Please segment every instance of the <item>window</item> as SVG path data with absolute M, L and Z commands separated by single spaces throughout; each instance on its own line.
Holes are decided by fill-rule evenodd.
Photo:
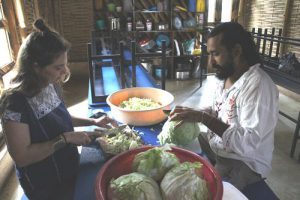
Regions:
M 220 22 L 221 19 L 221 22 L 227 22 L 232 21 L 232 5 L 234 0 L 209 0 L 208 3 L 208 22 Z M 236 0 L 235 3 L 237 3 Z
M 12 53 L 8 36 L 8 29 L 7 22 L 4 17 L 2 4 L 0 4 L 0 42 L 1 46 L 0 51 L 0 69 L 1 69 L 13 62 L 13 60 Z
M 209 0 L 208 7 L 208 22 L 215 22 L 215 14 L 216 4 L 216 0 Z
M 232 7 L 232 0 L 223 0 L 222 3 L 222 9 L 221 22 L 229 22 L 231 21 Z

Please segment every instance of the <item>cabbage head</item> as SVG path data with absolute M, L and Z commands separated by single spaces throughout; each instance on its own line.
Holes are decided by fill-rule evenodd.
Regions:
M 179 164 L 179 161 L 176 155 L 172 153 L 166 151 L 166 150 L 170 150 L 170 147 L 166 146 L 162 147 L 155 147 L 144 152 L 142 152 L 136 155 L 133 161 L 132 167 L 133 171 L 135 171 L 146 175 L 152 178 L 157 181 L 160 181 L 163 177 L 167 171 L 177 164 Z
M 169 170 L 162 180 L 160 185 L 162 196 L 164 200 L 208 200 L 210 196 L 208 188 L 206 181 L 199 177 L 195 172 L 196 168 L 198 171 L 202 165 L 198 162 L 193 163 L 189 162 L 185 162 L 176 166 Z
M 188 144 L 192 142 L 194 139 L 198 137 L 200 133 L 200 129 L 199 128 L 198 123 L 190 122 L 185 122 L 180 126 L 175 129 L 174 127 L 175 127 L 178 122 L 179 121 L 168 121 L 170 120 L 166 121 L 162 129 L 162 132 L 158 135 L 158 139 L 159 139 L 161 145 L 163 145 L 167 143 L 170 143 L 183 146 Z
M 139 173 L 133 173 L 127 174 L 120 177 L 114 180 L 111 180 L 110 184 L 110 188 L 112 193 L 111 199 L 114 200 L 162 200 L 162 199 L 159 187 L 157 183 L 151 178 Z

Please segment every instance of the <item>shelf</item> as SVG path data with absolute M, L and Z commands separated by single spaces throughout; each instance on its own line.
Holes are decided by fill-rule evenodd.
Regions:
M 140 13 L 153 14 L 169 13 L 170 15 L 171 11 L 134 11 L 134 13 Z
M 197 32 L 201 34 L 203 30 L 201 30 L 201 31 L 195 28 L 193 29 L 188 29 L 172 30 L 154 30 L 150 31 L 142 30 L 144 31 L 135 30 L 131 31 L 123 30 L 97 30 L 94 32 L 99 33 L 105 33 L 109 32 L 120 33 L 133 33 L 131 34 L 138 33 L 173 33 L 190 32 Z
M 205 12 L 197 12 L 183 11 L 171 11 L 174 13 L 185 13 L 198 14 L 205 14 Z
M 192 58 L 199 57 L 200 59 L 201 55 L 178 55 L 180 56 L 176 55 L 171 55 L 173 56 L 167 56 L 167 58 Z
M 101 53 L 101 48 L 99 38 L 109 36 L 112 38 L 108 41 L 113 42 L 111 51 L 114 52 L 118 46 L 118 42 L 121 40 L 126 42 L 126 48 L 131 50 L 130 41 L 136 41 L 137 49 L 145 53 L 154 51 L 158 48 L 156 42 L 158 34 L 163 34 L 167 36 L 170 42 L 167 48 L 171 50 L 170 51 L 167 56 L 167 62 L 169 78 L 175 78 L 176 62 L 181 59 L 196 59 L 204 57 L 205 53 L 202 47 L 205 45 L 205 35 L 208 31 L 205 31 L 207 23 L 207 10 L 204 12 L 192 12 L 180 10 L 175 10 L 175 6 L 180 6 L 188 10 L 187 1 L 177 0 L 168 0 L 167 11 L 165 5 L 162 11 L 153 10 L 154 8 L 160 0 L 149 1 L 141 0 L 131 0 L 132 5 L 132 10 L 129 12 L 107 12 L 105 5 L 102 10 L 96 10 L 95 15 L 103 16 L 107 30 L 97 31 L 93 38 L 97 38 L 98 44 L 98 49 Z M 178 17 L 183 25 L 192 24 L 184 22 L 192 17 L 197 25 L 189 28 L 176 29 L 174 25 L 174 17 Z M 114 30 L 110 31 L 110 20 L 109 16 L 120 18 L 120 30 Z M 183 52 L 193 52 L 194 48 L 201 48 L 204 53 L 201 55 L 183 55 Z M 149 19 L 152 23 L 152 31 L 146 31 L 146 21 Z M 138 45 L 143 40 L 149 44 L 147 51 Z M 127 22 L 129 16 L 132 21 L 132 31 L 127 31 Z M 141 30 L 136 30 L 136 26 L 138 21 L 142 22 L 145 28 Z M 167 25 L 168 29 L 166 30 L 158 30 L 159 25 Z M 123 0 L 114 0 L 114 4 L 122 4 Z M 104 3 L 112 2 L 108 0 L 104 0 Z M 180 51 L 181 56 L 177 56 L 178 51 Z M 203 24 L 199 24 L 200 21 L 203 21 Z M 174 42 L 175 39 L 178 42 Z

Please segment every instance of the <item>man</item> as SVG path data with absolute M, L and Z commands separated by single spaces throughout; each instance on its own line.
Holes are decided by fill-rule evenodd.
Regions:
M 258 181 L 267 176 L 271 169 L 272 154 L 274 147 L 274 131 L 278 118 L 278 91 L 275 85 L 271 79 L 260 67 L 260 61 L 258 53 L 256 51 L 255 44 L 251 36 L 242 26 L 237 23 L 228 22 L 220 25 L 213 29 L 209 35 L 207 43 L 207 48 L 209 55 L 209 62 L 216 71 L 216 77 L 219 79 L 211 107 L 199 110 L 191 108 L 177 106 L 170 114 L 170 119 L 178 121 L 200 122 L 208 127 L 208 133 L 199 135 L 199 141 L 203 151 L 206 153 L 211 160 L 215 161 L 215 166 L 223 179 L 231 183 L 241 190 L 247 185 Z

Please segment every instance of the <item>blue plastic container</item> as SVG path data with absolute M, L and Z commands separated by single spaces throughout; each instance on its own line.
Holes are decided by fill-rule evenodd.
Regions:
M 196 12 L 196 0 L 189 0 L 188 7 L 188 11 L 191 12 Z
M 156 67 L 155 70 L 155 77 L 161 79 L 162 75 L 162 68 L 160 67 Z M 165 77 L 167 77 L 167 68 L 165 71 Z

